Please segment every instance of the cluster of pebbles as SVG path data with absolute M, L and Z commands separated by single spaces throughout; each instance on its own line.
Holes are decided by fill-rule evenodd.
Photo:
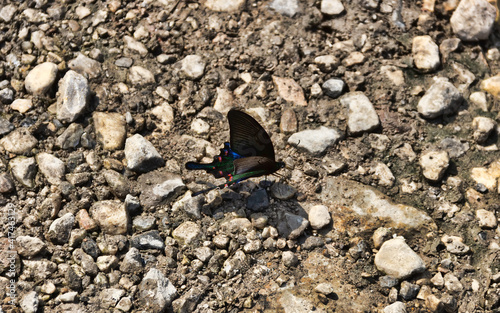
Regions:
M 500 308 L 500 157 L 498 142 L 500 131 L 500 31 L 497 5 L 486 0 L 440 1 L 346 0 L 206 0 L 199 3 L 173 0 L 152 1 L 90 0 L 82 1 L 9 1 L 0 4 L 0 213 L 0 305 L 3 312 L 267 312 L 497 312 Z M 206 188 L 200 181 L 217 183 L 212 176 L 183 169 L 186 161 L 210 162 L 228 136 L 226 113 L 236 107 L 254 116 L 271 135 L 278 158 L 286 162 L 280 178 L 264 177 L 245 181 L 231 189 L 215 190 L 192 198 L 192 192 Z

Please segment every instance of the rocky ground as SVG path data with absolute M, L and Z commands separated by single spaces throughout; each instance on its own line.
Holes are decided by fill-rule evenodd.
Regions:
M 483 0 L 413 1 L 391 0 L 218 0 L 196 1 L 4 0 L 0 5 L 0 199 L 1 204 L 0 263 L 0 312 L 500 312 L 500 254 L 498 217 L 500 206 L 500 126 L 500 34 L 496 4 Z M 230 136 L 226 114 L 233 107 L 253 115 L 271 135 L 277 157 L 287 165 L 274 176 L 250 179 L 235 186 L 193 197 L 191 193 L 222 182 L 202 172 L 184 170 L 186 161 L 210 162 Z

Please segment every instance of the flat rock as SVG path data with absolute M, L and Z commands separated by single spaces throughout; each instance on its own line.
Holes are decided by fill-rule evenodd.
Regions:
M 153 145 L 149 141 L 139 134 L 136 134 L 126 139 L 125 146 L 125 155 L 127 162 L 127 167 L 133 171 L 138 172 L 147 172 L 155 169 L 163 165 L 164 161 Z
M 58 71 L 57 65 L 53 63 L 49 62 L 45 62 L 36 66 L 30 71 L 26 77 L 25 82 L 25 87 L 28 92 L 34 95 L 45 95 L 53 85 L 56 79 Z
M 172 235 L 174 239 L 178 240 L 181 244 L 185 244 L 188 245 L 192 243 L 197 239 L 199 239 L 199 238 L 201 234 L 201 229 L 199 225 L 193 222 L 187 221 L 178 226 L 177 228 L 173 230 Z
M 479 226 L 483 228 L 494 228 L 498 225 L 497 220 L 494 212 L 482 209 L 478 209 L 476 212 L 476 216 L 479 222 Z
M 78 53 L 76 58 L 69 61 L 68 63 L 68 67 L 78 73 L 90 79 L 98 78 L 101 74 L 101 64 L 97 61 L 86 56 L 81 53 Z
M 128 226 L 130 222 L 130 218 L 125 206 L 121 201 L 117 200 L 104 200 L 102 201 L 98 201 L 93 204 L 90 210 L 90 213 L 92 217 L 97 223 L 103 232 L 107 234 L 114 235 L 127 234 Z
M 425 228 L 434 229 L 437 227 L 432 220 L 426 213 L 407 205 L 394 203 L 386 196 L 374 188 L 360 183 L 339 177 L 330 177 L 326 179 L 326 184 L 321 194 L 323 203 L 331 208 L 334 225 L 334 229 L 358 232 L 359 228 L 351 228 L 350 221 L 355 220 L 360 221 L 358 225 L 364 225 L 360 228 L 365 230 L 375 229 L 381 226 L 389 227 L 421 229 L 423 232 Z
M 125 290 L 121 289 L 113 288 L 108 288 L 101 291 L 100 290 L 99 296 L 100 300 L 99 305 L 101 308 L 108 309 L 115 308 L 115 307 L 120 299 L 125 295 Z
M 30 133 L 27 128 L 21 127 L 16 129 L 0 140 L 0 145 L 2 145 L 5 150 L 11 153 L 18 154 L 27 154 L 38 145 L 38 140 L 32 135 Z
M 274 183 L 271 187 L 271 193 L 274 198 L 281 200 L 288 200 L 294 197 L 297 192 L 297 190 L 292 186 L 278 182 Z
M 70 237 L 71 231 L 74 225 L 75 219 L 74 215 L 70 213 L 66 213 L 66 214 L 59 218 L 53 221 L 50 226 L 48 231 L 47 236 L 51 241 L 57 244 L 62 244 L 67 243 Z
M 423 36 L 417 36 L 413 38 L 412 53 L 413 58 L 415 66 L 420 70 L 427 72 L 435 70 L 440 66 L 439 48 L 429 35 Z
M 295 105 L 302 106 L 308 106 L 307 102 L 305 99 L 302 87 L 296 82 L 290 78 L 282 78 L 277 76 L 273 76 L 273 81 L 278 91 L 279 96 Z
M 151 268 L 142 280 L 138 287 L 137 294 L 137 300 L 141 308 L 145 309 L 149 312 L 164 312 L 168 306 L 170 306 L 172 301 L 177 294 L 177 291 L 175 287 L 161 271 L 155 268 Z
M 269 205 L 269 199 L 267 193 L 265 189 L 259 189 L 254 192 L 247 198 L 246 207 L 252 211 L 256 212 L 261 211 L 268 207 Z
M 17 6 L 16 6 L 12 4 L 8 4 L 3 7 L 2 8 L 0 11 L 0 17 L 3 21 L 7 23 L 11 22 L 12 19 L 17 10 Z
M 66 171 L 65 163 L 55 156 L 46 152 L 42 152 L 36 155 L 36 160 L 40 171 L 52 185 L 59 185 L 63 181 Z
M 214 11 L 221 12 L 230 12 L 228 13 L 236 12 L 240 11 L 245 4 L 246 0 L 207 0 L 204 5 L 209 9 Z
M 149 70 L 143 67 L 139 66 L 132 66 L 129 70 L 128 75 L 128 79 L 132 85 L 137 86 L 141 86 L 150 84 L 154 84 L 156 81 L 154 76 L 152 72 Z
M 39 238 L 35 237 L 27 236 L 19 236 L 16 238 L 17 246 L 17 251 L 22 257 L 30 258 L 35 256 L 41 252 L 47 247 L 46 243 Z
M 148 50 L 144 44 L 139 41 L 135 40 L 133 37 L 125 35 L 123 38 L 127 52 L 131 55 L 141 55 L 139 56 L 144 57 L 148 54 Z
M 434 118 L 454 112 L 462 101 L 462 95 L 454 85 L 443 79 L 438 79 L 427 91 L 425 94 L 420 100 L 417 106 L 418 112 L 425 118 Z
M 140 250 L 154 249 L 159 250 L 163 250 L 165 247 L 164 239 L 162 239 L 158 230 L 152 230 L 143 233 L 132 236 L 130 242 L 131 246 L 136 248 Z
M 33 105 L 31 99 L 15 99 L 11 104 L 11 108 L 21 113 L 25 113 L 31 109 Z
M 75 121 L 84 112 L 87 107 L 88 101 L 90 94 L 90 90 L 87 79 L 83 76 L 74 71 L 69 70 L 60 81 L 57 99 L 57 118 L 64 122 L 70 123 Z
M 497 187 L 497 181 L 500 176 L 500 159 L 493 162 L 487 167 L 476 167 L 471 169 L 471 178 L 478 183 L 483 184 L 487 189 L 491 191 L 495 191 Z
M 0 193 L 9 193 L 15 190 L 15 186 L 11 176 L 6 172 L 2 172 L 4 173 L 0 173 Z
M 371 101 L 361 92 L 351 92 L 342 97 L 340 101 L 342 105 L 346 107 L 348 111 L 348 119 L 347 124 L 349 132 L 355 135 L 360 133 L 372 131 L 379 127 L 380 121 Z
M 92 116 L 93 118 L 95 131 L 96 133 L 97 139 L 102 145 L 104 149 L 109 150 L 113 150 L 122 149 L 125 141 L 126 135 L 126 123 L 125 119 L 123 115 L 118 113 L 114 113 L 94 112 Z
M 139 185 L 138 186 L 142 192 L 140 196 L 140 203 L 145 209 L 153 206 L 167 203 L 171 201 L 181 194 L 187 188 L 183 182 L 181 177 L 177 174 L 166 172 L 160 170 L 160 171 L 149 172 L 140 176 L 138 180 Z
M 9 133 L 16 128 L 15 127 L 15 126 L 6 119 L 2 117 L 0 117 L 0 137 Z
M 270 8 L 276 11 L 281 14 L 291 17 L 292 17 L 300 11 L 299 6 L 299 1 L 297 0 L 273 0 L 269 5 Z
M 415 274 L 423 272 L 426 268 L 425 264 L 418 254 L 413 251 L 406 243 L 403 237 L 397 237 L 383 243 L 380 249 L 375 256 L 374 262 L 379 270 L 389 275 L 399 279 L 405 279 Z
M 487 40 L 493 29 L 496 16 L 496 8 L 486 0 L 462 0 L 450 18 L 450 23 L 454 33 L 462 40 L 467 41 L 472 41 Z
M 29 188 L 35 187 L 34 180 L 37 172 L 37 168 L 35 158 L 31 157 L 17 156 L 19 157 L 14 158 L 9 161 L 9 166 L 11 170 L 12 174 L 20 183 Z
M 406 313 L 406 307 L 404 303 L 400 301 L 397 301 L 385 307 L 384 308 L 382 312 L 385 313 Z
M 319 155 L 325 152 L 327 148 L 335 144 L 342 138 L 342 134 L 338 131 L 334 129 L 322 126 L 317 129 L 313 130 L 305 130 L 294 134 L 289 137 L 288 143 L 297 147 L 304 149 L 310 153 L 315 155 Z
M 297 239 L 305 230 L 309 225 L 309 221 L 304 217 L 286 212 L 280 219 L 279 217 L 279 222 L 277 228 L 281 236 L 285 237 L 289 239 Z
M 79 145 L 81 137 L 84 132 L 83 125 L 76 123 L 71 123 L 61 135 L 57 137 L 56 141 L 56 145 L 62 149 L 66 150 L 71 149 L 75 149 Z

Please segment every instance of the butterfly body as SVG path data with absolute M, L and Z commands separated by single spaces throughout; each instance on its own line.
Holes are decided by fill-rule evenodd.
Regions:
M 194 194 L 195 195 L 217 188 L 223 188 L 237 183 L 248 178 L 271 174 L 284 167 L 284 163 L 275 161 L 274 149 L 270 137 L 261 125 L 246 113 L 236 110 L 231 110 L 228 114 L 228 118 L 230 126 L 230 143 L 225 143 L 224 148 L 220 149 L 220 154 L 214 157 L 214 161 L 206 164 L 191 162 L 186 163 L 186 169 L 191 170 L 197 170 L 202 169 L 218 178 L 225 177 L 226 183 L 216 187 L 210 188 Z

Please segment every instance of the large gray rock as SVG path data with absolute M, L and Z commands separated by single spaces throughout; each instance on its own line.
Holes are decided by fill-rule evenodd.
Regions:
M 470 41 L 487 40 L 493 28 L 496 16 L 496 8 L 486 0 L 462 0 L 454 12 L 450 20 L 450 23 L 455 34 L 461 39 L 465 41 Z
M 417 107 L 419 113 L 425 118 L 434 118 L 454 112 L 462 101 L 462 95 L 454 85 L 443 79 L 438 79 L 427 91 L 423 97 L 420 100 Z
M 64 179 L 64 175 L 66 171 L 64 162 L 55 156 L 46 152 L 42 152 L 36 155 L 36 160 L 41 173 L 46 177 L 49 182 L 54 185 L 59 185 Z
M 74 225 L 75 219 L 74 215 L 70 213 L 67 213 L 60 218 L 53 221 L 49 228 L 47 236 L 51 241 L 57 244 L 62 244 L 67 243 L 70 237 L 72 229 Z
M 164 312 L 168 306 L 170 306 L 172 301 L 177 294 L 177 290 L 165 275 L 156 268 L 151 268 L 139 285 L 136 297 L 141 309 L 145 309 L 149 312 Z
M 34 187 L 34 180 L 37 172 L 37 168 L 35 158 L 30 157 L 19 156 L 9 161 L 9 164 L 12 174 L 17 180 L 25 186 L 30 188 Z
M 70 123 L 74 121 L 83 113 L 86 108 L 90 94 L 90 90 L 87 79 L 83 76 L 74 71 L 69 70 L 61 80 L 59 84 L 59 88 L 57 100 L 57 118 L 64 122 Z
M 138 172 L 147 172 L 155 169 L 163 165 L 164 161 L 153 145 L 149 141 L 139 134 L 135 134 L 127 139 L 125 143 L 125 155 L 127 162 L 127 167 L 132 170 Z

